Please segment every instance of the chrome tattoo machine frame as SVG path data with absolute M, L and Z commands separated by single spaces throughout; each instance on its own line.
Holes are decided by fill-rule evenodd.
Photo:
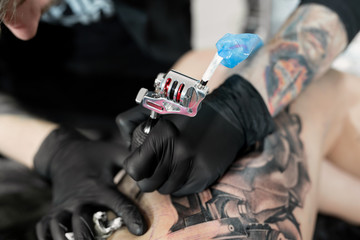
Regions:
M 166 74 L 162 73 L 158 74 L 154 84 L 155 89 L 153 92 L 143 88 L 141 88 L 136 97 L 136 102 L 146 108 L 154 112 L 152 113 L 153 117 L 157 117 L 157 114 L 179 114 L 193 117 L 197 114 L 201 101 L 205 98 L 208 93 L 208 88 L 205 81 L 200 81 L 180 73 L 173 70 L 171 70 Z
M 140 89 L 135 100 L 139 104 L 151 111 L 149 119 L 135 129 L 133 133 L 131 148 L 134 149 L 142 145 L 153 127 L 156 123 L 160 115 L 169 114 L 177 114 L 194 117 L 200 109 L 201 103 L 208 93 L 207 81 L 202 80 L 200 81 L 180 73 L 173 70 L 170 70 L 167 74 L 159 73 L 154 83 L 155 91 L 149 91 L 144 88 Z

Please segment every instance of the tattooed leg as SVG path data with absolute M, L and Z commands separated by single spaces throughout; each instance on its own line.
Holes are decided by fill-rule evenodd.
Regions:
M 336 56 L 343 51 L 347 43 L 347 37 L 346 32 L 342 23 L 337 15 L 326 7 L 315 4 L 306 4 L 299 7 L 286 22 L 277 34 L 255 54 L 248 60 L 234 69 L 227 72 L 230 75 L 237 73 L 249 80 L 260 93 L 267 104 L 269 110 L 272 115 L 276 115 L 278 113 L 292 101 L 312 82 L 327 72 Z
M 276 132 L 268 137 L 263 143 L 259 143 L 251 152 L 239 159 L 215 185 L 203 192 L 182 198 L 175 198 L 155 192 L 143 194 L 138 191 L 136 184 L 125 176 L 121 182 L 120 189 L 137 202 L 143 209 L 150 223 L 151 229 L 139 239 L 278 239 L 311 239 L 318 211 L 318 193 L 324 183 L 330 184 L 330 181 L 319 181 L 322 164 L 322 160 L 333 147 L 341 134 L 346 114 L 350 108 L 358 100 L 352 95 L 359 95 L 360 88 L 353 89 L 353 94 L 349 94 L 348 86 L 341 73 L 334 71 L 329 71 L 323 78 L 313 84 L 291 105 L 287 112 L 283 112 L 276 117 L 278 127 Z M 124 229 L 114 234 L 113 239 L 129 239 L 133 237 Z M 334 207 L 330 205 L 325 210 Z M 342 214 L 347 214 L 345 209 Z M 338 206 L 340 210 L 345 208 Z
M 140 194 L 134 184 L 131 189 L 131 182 L 123 183 L 121 191 L 133 193 L 132 197 L 138 200 L 141 206 L 151 207 L 153 212 L 149 216 L 153 226 L 144 238 L 169 239 L 302 239 L 303 234 L 301 214 L 299 213 L 305 206 L 311 183 L 308 171 L 307 157 L 304 150 L 304 145 L 300 139 L 302 129 L 299 115 L 284 113 L 277 116 L 278 130 L 267 138 L 263 143 L 259 143 L 254 150 L 234 163 L 225 176 L 215 185 L 201 193 L 181 198 L 172 198 L 155 193 L 145 194 Z M 128 238 L 120 235 L 115 239 Z
M 199 228 L 211 228 L 208 233 L 209 238 L 246 239 L 301 239 L 300 223 L 295 214 L 295 209 L 304 207 L 306 194 L 310 186 L 310 179 L 308 174 L 305 153 L 299 135 L 301 131 L 301 124 L 298 115 L 283 113 L 277 118 L 278 130 L 267 138 L 246 156 L 235 162 L 224 177 L 207 191 L 180 199 L 172 198 L 172 202 L 179 215 L 178 221 L 171 227 L 169 235 L 181 235 L 178 230 L 197 226 Z

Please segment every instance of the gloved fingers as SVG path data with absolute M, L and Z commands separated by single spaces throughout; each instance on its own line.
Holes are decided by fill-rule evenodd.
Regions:
M 36 224 L 36 231 L 37 239 L 40 240 L 46 240 L 51 239 L 50 228 L 49 223 L 50 225 L 50 217 L 47 216 L 43 218 Z
M 104 206 L 105 206 L 114 212 L 118 216 L 122 218 L 129 231 L 133 234 L 138 235 L 138 236 L 144 234 L 147 229 L 147 225 L 142 215 L 136 205 L 129 199 L 117 190 L 109 192 L 101 199 L 99 203 Z
M 176 146 L 173 151 L 172 160 L 169 164 L 165 164 L 165 169 L 169 172 L 164 183 L 158 190 L 161 194 L 170 194 L 180 189 L 187 181 L 194 167 L 194 161 L 196 158 L 196 153 L 193 152 L 191 147 L 181 138 L 177 138 L 175 142 Z M 155 173 L 154 176 L 158 176 Z M 169 163 L 167 160 L 166 163 Z
M 95 234 L 93 217 L 96 212 L 99 211 L 108 211 L 103 207 L 98 206 L 100 205 L 88 204 L 83 204 L 78 207 L 75 210 L 72 217 L 72 226 L 74 235 L 76 240 L 79 239 L 88 239 L 90 240 L 95 239 Z
M 51 216 L 47 216 L 42 219 L 37 223 L 36 228 L 36 234 L 38 239 L 41 240 L 67 240 L 65 236 L 65 233 L 70 232 L 72 231 L 70 225 L 71 214 L 67 211 L 58 213 L 53 217 Z
M 152 176 L 148 178 L 143 179 L 137 182 L 138 187 L 140 188 L 142 192 L 151 192 L 157 190 L 163 194 L 167 194 L 172 192 L 176 190 L 183 185 L 186 180 L 187 171 L 185 170 L 188 168 L 179 168 L 176 163 L 170 167 L 169 162 L 165 162 L 157 168 Z M 188 164 L 183 164 L 183 166 L 188 166 Z
M 175 138 L 178 134 L 178 130 L 176 128 L 172 123 L 167 120 L 159 119 L 158 123 L 154 127 L 142 145 L 131 153 L 124 161 L 124 168 L 129 175 L 136 181 L 151 177 L 154 173 L 158 166 L 167 162 L 171 161 L 173 151 L 175 144 L 174 145 Z
M 173 159 L 169 159 L 169 161 L 165 161 L 162 163 L 158 165 L 153 174 L 149 178 L 145 178 L 138 181 L 137 182 L 138 187 L 139 187 L 142 192 L 151 192 L 156 190 L 160 188 L 166 183 L 171 175 L 173 169 L 172 165 L 169 164 L 177 162 L 171 161 Z
M 151 111 L 139 105 L 117 115 L 116 120 L 117 125 L 119 129 L 121 138 L 126 142 L 127 147 L 130 147 L 131 143 L 132 135 L 133 130 L 141 123 L 145 121 L 149 116 Z
M 166 180 L 165 178 L 149 178 L 151 179 L 145 178 L 147 179 L 143 179 L 137 182 L 138 187 L 139 187 L 142 192 L 151 192 L 156 190 L 162 186 Z
M 177 147 L 171 156 L 171 160 L 169 157 L 164 163 L 158 165 L 158 166 L 151 177 L 142 180 L 138 182 L 138 185 L 141 190 L 145 192 L 149 192 L 157 190 L 161 193 L 166 194 L 170 193 L 178 189 L 186 182 L 189 171 L 192 162 L 191 152 L 189 155 L 183 154 L 185 149 L 185 148 L 181 141 L 175 141 Z
M 206 189 L 207 185 L 208 186 L 212 183 L 211 179 L 210 181 L 206 178 L 204 179 L 200 176 L 195 176 L 192 174 L 190 174 L 190 175 L 187 180 L 187 181 L 181 188 L 171 194 L 176 197 L 180 197 L 191 194 L 196 193 L 198 193 Z
M 157 166 L 156 162 L 156 153 L 151 150 L 146 146 L 142 146 L 130 154 L 125 160 L 123 166 L 128 175 L 136 181 L 139 181 L 143 179 L 151 176 L 155 170 L 156 166 Z
M 198 193 L 204 190 L 205 188 L 205 184 L 201 184 L 197 183 L 199 184 L 186 184 L 183 186 L 178 190 L 172 193 L 173 196 L 176 197 L 180 197 L 191 194 L 196 193 Z
M 186 177 L 186 181 L 181 188 L 173 192 L 172 195 L 178 197 L 191 194 L 200 192 L 204 190 L 209 186 L 215 182 L 220 176 L 222 176 L 225 169 L 222 168 L 222 165 L 214 165 L 212 162 L 211 157 L 217 157 L 216 152 L 210 151 L 210 155 L 206 154 L 207 155 L 201 155 L 194 153 L 191 164 L 189 168 L 189 173 Z
M 170 175 L 164 183 L 159 189 L 158 187 L 158 191 L 163 194 L 170 194 L 177 191 L 183 187 L 187 180 L 189 175 L 189 173 L 188 169 L 190 169 L 193 162 L 189 159 L 185 160 L 180 162 L 180 163 L 173 165 L 171 171 Z
M 57 240 L 67 240 L 66 236 L 65 238 L 65 233 L 72 232 L 71 223 L 71 213 L 67 211 L 62 211 L 55 215 L 50 221 L 50 230 L 52 238 L 50 239 Z

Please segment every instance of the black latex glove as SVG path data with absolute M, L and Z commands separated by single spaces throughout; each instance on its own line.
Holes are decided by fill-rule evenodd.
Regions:
M 145 221 L 137 208 L 131 201 L 118 191 L 116 186 L 113 181 L 114 176 L 120 169 L 121 162 L 128 153 L 126 147 L 116 144 L 90 140 L 78 132 L 72 129 L 61 127 L 51 132 L 43 142 L 34 159 L 35 170 L 43 176 L 51 181 L 53 192 L 53 205 L 50 213 L 39 222 L 36 229 L 37 235 L 40 240 L 51 239 L 65 239 L 65 232 L 73 232 L 76 239 L 94 239 L 94 224 L 92 218 L 93 214 L 98 211 L 111 211 L 122 218 L 130 232 L 136 235 L 140 235 L 144 233 L 146 229 Z
M 157 190 L 161 193 L 179 196 L 199 192 L 215 182 L 218 178 L 222 176 L 241 150 L 247 148 L 273 131 L 274 123 L 261 96 L 251 84 L 238 75 L 234 75 L 211 94 L 206 97 L 199 112 L 194 118 L 178 115 L 166 115 L 160 118 L 141 147 L 137 149 L 125 160 L 124 167 L 130 176 L 137 181 L 142 191 L 152 191 Z M 143 118 L 144 114 L 140 112 L 135 114 L 133 110 L 118 116 L 118 122 L 122 122 L 123 127 L 128 121 L 130 126 L 134 126 L 134 122 Z M 121 134 L 126 135 L 132 127 L 128 127 L 126 132 Z M 131 113 L 134 117 L 130 117 Z

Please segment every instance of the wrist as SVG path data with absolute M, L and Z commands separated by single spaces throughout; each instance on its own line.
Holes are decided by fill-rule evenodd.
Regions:
M 256 89 L 244 78 L 238 75 L 233 75 L 226 80 L 223 84 L 207 97 L 207 103 L 220 114 L 236 128 L 243 132 L 245 136 L 247 146 L 251 145 L 269 134 L 274 130 L 275 126 L 273 119 L 263 99 Z
M 47 179 L 51 179 L 51 166 L 56 160 L 56 155 L 61 151 L 66 148 L 67 145 L 71 142 L 79 140 L 87 140 L 87 138 L 79 132 L 72 128 L 63 126 L 61 126 L 52 130 L 46 137 L 41 144 L 39 148 L 34 157 L 34 170 L 38 173 L 43 177 Z
M 46 137 L 51 131 L 58 126 L 54 123 L 31 117 L 22 115 L 12 114 L 5 114 L 0 116 L 0 134 L 1 138 L 0 143 L 0 152 L 5 156 L 9 158 L 17 161 L 21 163 L 30 168 L 33 168 L 34 162 L 33 164 L 34 157 L 41 144 Z

